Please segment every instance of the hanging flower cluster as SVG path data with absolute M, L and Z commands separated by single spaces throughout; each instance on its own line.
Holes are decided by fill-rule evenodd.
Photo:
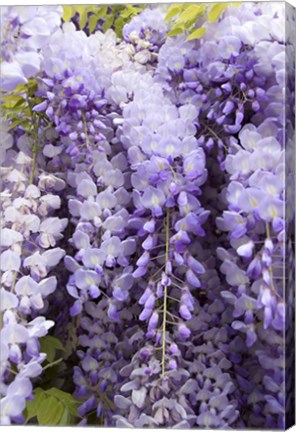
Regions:
M 292 422 L 284 413 L 294 400 L 287 392 L 285 337 L 291 338 L 293 270 L 286 272 L 287 254 L 293 265 L 292 225 L 295 215 L 287 209 L 294 199 L 293 185 L 294 87 L 295 68 L 287 69 L 287 56 L 292 58 L 295 47 L 294 28 L 295 11 L 291 9 L 291 29 L 285 33 L 286 4 L 247 3 L 223 8 L 213 21 L 213 7 L 205 5 L 200 14 L 190 21 L 190 9 L 182 8 L 180 17 L 198 30 L 175 29 L 179 5 L 167 15 L 167 6 L 147 6 L 122 27 L 122 39 L 111 29 L 90 31 L 92 18 L 104 22 L 104 17 L 83 7 L 79 8 L 81 22 L 88 22 L 87 31 L 77 30 L 77 13 L 67 23 L 61 7 L 6 7 L 3 11 L 1 88 L 4 92 L 1 131 L 2 180 L 1 263 L 1 424 L 70 424 L 126 427 L 225 428 L 285 428 Z M 203 26 L 198 38 L 192 37 Z
M 3 133 L 7 148 L 4 165 L 2 169 L 2 211 L 3 216 L 1 224 L 1 324 L 1 392 L 3 397 L 1 401 L 1 424 L 10 424 L 11 420 L 23 423 L 22 411 L 25 407 L 26 399 L 33 396 L 33 389 L 30 379 L 35 378 L 44 372 L 41 365 L 47 355 L 40 351 L 39 339 L 47 334 L 55 322 L 46 318 L 49 296 L 57 289 L 57 279 L 53 271 L 66 252 L 58 246 L 69 219 L 57 217 L 57 213 L 61 206 L 61 200 L 59 195 L 65 186 L 65 181 L 41 169 L 45 162 L 38 159 L 38 167 L 34 152 L 34 144 L 31 138 L 24 135 L 14 139 L 4 128 Z

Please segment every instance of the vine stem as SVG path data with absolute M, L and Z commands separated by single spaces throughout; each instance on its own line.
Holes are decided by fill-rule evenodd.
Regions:
M 164 377 L 165 373 L 165 365 L 166 343 L 166 332 L 167 316 L 167 312 L 168 292 L 167 285 L 165 285 L 164 290 L 163 311 L 162 335 L 162 359 L 161 363 L 162 367 L 162 377 Z M 169 231 L 170 215 L 170 211 L 171 210 L 167 209 L 166 218 L 166 240 L 165 247 L 166 245 L 165 254 L 165 259 L 166 263 L 168 262 L 169 258 Z M 167 270 L 164 271 L 167 273 Z
M 222 140 L 216 133 L 212 128 L 207 125 L 203 123 L 200 123 L 203 127 L 207 129 L 214 137 L 215 138 L 219 141 L 221 141 L 225 151 L 228 153 L 228 147 L 224 144 Z
M 60 358 L 46 365 L 43 369 L 44 372 L 45 370 L 54 366 L 62 362 L 63 360 L 63 358 Z
M 274 292 L 275 292 L 274 279 L 273 273 L 272 264 L 271 264 L 268 269 L 270 275 L 271 281 L 271 287 Z M 270 226 L 268 222 L 266 222 L 266 234 L 268 239 L 272 239 L 271 238 Z
M 38 116 L 37 122 L 35 127 L 34 130 L 34 140 L 32 152 L 33 153 L 32 168 L 30 176 L 30 184 L 33 184 L 34 180 L 36 163 L 37 159 L 38 149 L 38 134 L 40 123 L 40 117 Z
M 17 277 L 17 271 L 14 271 L 13 281 L 10 291 L 12 294 L 14 291 Z
M 174 179 L 177 181 L 178 179 L 176 173 L 171 165 L 169 167 L 173 174 Z
M 88 147 L 90 145 L 88 133 L 86 120 L 85 116 L 83 112 L 81 112 L 82 119 L 83 123 L 84 131 L 86 142 L 86 146 Z

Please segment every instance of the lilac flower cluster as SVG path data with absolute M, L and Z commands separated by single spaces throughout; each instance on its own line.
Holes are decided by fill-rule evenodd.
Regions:
M 24 135 L 16 139 L 3 129 L 4 140 L 7 144 L 3 159 L 1 204 L 3 217 L 1 223 L 1 314 L 1 424 L 23 423 L 24 419 L 22 415 L 27 400 L 32 399 L 33 391 L 31 381 L 42 373 L 42 364 L 46 358 L 46 354 L 40 351 L 39 339 L 47 334 L 49 329 L 56 323 L 46 317 L 48 298 L 57 289 L 57 278 L 52 272 L 66 252 L 58 245 L 63 236 L 63 232 L 69 221 L 65 218 L 59 218 L 56 214 L 62 204 L 59 195 L 65 184 L 62 180 L 36 167 L 31 149 L 32 141 L 30 137 Z
M 169 29 L 168 23 L 165 20 L 166 12 L 166 8 L 162 6 L 158 6 L 149 8 L 147 8 L 138 16 L 132 19 L 130 23 L 126 24 L 123 29 L 123 34 L 124 40 L 135 48 L 135 58 L 139 63 L 144 64 L 148 63 L 152 64 L 157 60 L 157 56 L 159 49 L 165 40 L 165 36 Z
M 281 91 L 283 85 L 284 65 L 284 31 L 280 24 L 283 17 L 283 11 L 280 7 L 276 14 L 273 9 L 268 10 L 260 5 L 253 3 L 250 7 L 246 4 L 239 7 L 230 7 L 223 18 L 213 25 L 205 24 L 207 31 L 203 39 L 198 43 L 191 41 L 187 43 L 184 35 L 179 36 L 174 40 L 169 38 L 160 50 L 156 72 L 160 81 L 174 102 L 181 105 L 192 103 L 198 107 L 199 113 L 197 121 L 201 143 L 205 143 L 207 147 L 212 147 L 215 143 L 222 148 L 237 134 L 251 115 L 252 123 L 259 124 L 267 117 L 275 117 L 280 119 Z M 272 24 L 273 34 L 268 30 Z
M 8 92 L 34 76 L 38 89 L 28 106 L 33 126 L 29 129 L 5 115 L 1 132 L 3 222 L 1 228 L 1 424 L 25 423 L 24 412 L 27 401 L 33 401 L 36 384 L 46 389 L 61 382 L 61 389 L 76 396 L 78 424 L 125 427 L 225 428 L 287 428 L 286 410 L 285 334 L 291 330 L 288 320 L 292 320 L 291 292 L 286 292 L 294 273 L 285 273 L 288 249 L 293 263 L 292 228 L 286 229 L 294 220 L 293 212 L 287 212 L 287 194 L 293 200 L 292 167 L 294 126 L 292 110 L 287 108 L 288 120 L 283 117 L 286 82 L 289 88 L 289 102 L 294 100 L 293 71 L 286 72 L 286 51 L 291 57 L 295 40 L 289 44 L 284 33 L 285 6 L 280 3 L 250 3 L 228 7 L 214 24 L 201 17 L 197 23 L 207 30 L 202 38 L 188 41 L 186 30 L 179 36 L 167 37 L 171 22 L 165 19 L 167 6 L 149 6 L 124 26 L 121 41 L 113 31 L 78 32 L 73 22 L 61 23 L 61 7 L 5 8 L 2 44 L 4 75 L 1 88 Z M 48 353 L 41 352 L 39 340 L 50 332 L 66 346 L 60 371 L 72 373 L 69 382 L 58 375 L 48 377 L 42 365 Z M 292 175 L 287 181 L 287 162 Z
M 13 90 L 17 85 L 27 83 L 29 79 L 39 72 L 42 59 L 39 51 L 42 46 L 46 44 L 48 37 L 56 31 L 61 24 L 62 7 L 58 6 L 34 7 L 26 7 L 21 6 L 17 7 L 8 6 L 1 8 L 1 60 L 1 90 Z

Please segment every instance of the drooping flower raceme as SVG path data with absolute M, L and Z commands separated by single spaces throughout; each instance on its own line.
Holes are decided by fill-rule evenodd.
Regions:
M 111 424 L 110 406 L 114 403 L 110 394 L 105 400 L 99 400 L 93 387 L 95 381 L 105 391 L 110 384 L 115 382 L 114 373 L 110 377 L 109 372 L 99 374 L 99 368 L 103 365 L 103 370 L 110 368 L 113 345 L 121 336 L 123 324 L 120 319 L 122 313 L 124 321 L 124 305 L 134 282 L 131 275 L 133 268 L 130 264 L 131 256 L 135 253 L 136 245 L 135 235 L 129 235 L 128 227 L 130 195 L 127 190 L 129 186 L 130 176 L 126 152 L 116 136 L 116 130 L 121 121 L 121 109 L 118 103 L 127 101 L 136 83 L 140 67 L 129 60 L 129 50 L 127 45 L 117 46 L 115 34 L 111 31 L 104 35 L 99 32 L 89 37 L 82 32 L 75 32 L 72 26 L 68 25 L 52 36 L 48 50 L 51 59 L 44 64 L 45 72 L 39 94 L 45 99 L 36 109 L 44 112 L 51 118 L 56 135 L 60 136 L 56 154 L 54 148 L 47 148 L 52 156 L 52 164 L 62 168 L 61 159 L 63 148 L 69 156 L 67 160 L 68 206 L 73 232 L 69 242 L 69 254 L 65 258 L 65 267 L 70 273 L 66 284 L 68 293 L 75 300 L 70 309 L 70 316 L 80 316 L 79 362 L 74 374 L 77 396 L 82 401 L 78 413 L 85 418 L 97 405 L 97 419 L 103 415 L 105 424 Z M 90 335 L 97 337 L 110 326 L 114 334 L 114 339 L 107 340 L 105 345 L 106 355 L 101 358 L 94 350 L 95 347 L 89 338 L 87 325 L 91 319 L 95 330 Z M 102 310 L 99 316 L 105 316 L 107 322 L 100 332 L 95 322 L 97 318 L 93 311 L 97 309 Z M 96 76 L 101 76 L 96 88 L 90 84 L 90 78 L 96 81 Z M 80 44 L 81 50 L 78 56 L 77 48 Z M 93 67 L 87 73 L 90 63 Z
M 263 344 L 275 353 L 279 359 L 283 357 L 283 346 L 279 339 L 276 343 L 276 334 L 283 335 L 284 330 L 283 275 L 284 243 L 284 182 L 283 151 L 280 143 L 272 134 L 272 120 L 265 122 L 257 128 L 247 124 L 239 134 L 240 143 L 243 148 L 238 148 L 236 153 L 225 158 L 226 168 L 231 174 L 232 179 L 227 189 L 226 198 L 229 203 L 229 210 L 225 211 L 222 218 L 217 219 L 219 229 L 229 232 L 228 236 L 230 243 L 236 254 L 231 256 L 227 251 L 221 252 L 220 258 L 224 260 L 221 269 L 234 292 L 231 296 L 228 292 L 223 293 L 234 307 L 233 313 L 235 320 L 231 326 L 246 335 L 246 343 L 249 348 L 258 346 L 254 351 L 262 368 L 267 369 L 266 373 L 268 378 L 264 378 L 262 393 L 266 394 L 269 390 L 269 385 L 266 380 L 275 380 L 279 392 L 283 392 L 283 377 L 280 365 L 276 368 L 277 372 L 276 376 L 272 366 L 265 362 L 266 353 L 258 347 Z M 280 415 L 281 398 L 276 411 L 274 407 L 274 396 L 272 390 L 265 409 L 270 412 L 269 426 L 277 424 L 273 415 Z M 245 159 L 245 171 L 242 176 L 235 167 L 236 159 L 241 157 Z M 273 339 L 267 336 L 274 333 Z
M 219 230 L 229 232 L 228 241 L 244 262 L 243 269 L 236 256 L 218 249 L 219 256 L 223 261 L 221 269 L 229 285 L 238 288 L 239 300 L 234 300 L 226 290 L 223 294 L 230 303 L 235 305 L 234 318 L 244 317 L 243 322 L 237 318 L 233 324 L 234 329 L 245 334 L 249 353 L 257 338 L 258 319 L 262 330 L 259 337 L 266 343 L 267 336 L 266 329 L 274 326 L 283 338 L 283 289 L 281 284 L 283 263 L 284 224 L 283 220 L 284 204 L 284 173 L 281 131 L 283 120 L 278 114 L 283 103 L 284 55 L 283 32 L 279 26 L 282 11 L 268 11 L 263 7 L 259 14 L 258 6 L 254 5 L 246 14 L 244 8 L 233 8 L 216 24 L 208 26 L 207 33 L 200 43 L 186 42 L 182 36 L 178 37 L 177 50 L 169 38 L 160 51 L 157 73 L 171 100 L 187 105 L 193 103 L 199 106 L 199 115 L 196 123 L 199 130 L 199 141 L 211 151 L 215 142 L 220 148 L 219 161 L 224 160 L 225 148 L 229 154 L 221 167 L 231 175 L 231 181 L 227 188 L 226 198 L 229 208 L 218 221 Z M 280 427 L 283 397 L 279 396 L 279 402 L 275 402 L 275 396 L 272 390 L 266 406 L 269 427 Z M 255 348 L 253 360 L 259 369 L 264 366 L 262 350 Z M 265 23 L 269 14 L 274 23 L 274 32 L 270 33 Z M 283 389 L 283 375 L 279 370 L 276 381 L 279 389 Z M 244 124 L 245 111 L 252 118 L 252 124 Z M 279 359 L 283 354 L 283 347 L 280 342 L 276 349 Z M 269 390 L 268 384 L 262 384 L 261 391 L 264 396 Z M 254 426 L 260 425 L 255 418 L 259 408 L 254 405 Z M 269 364 L 267 370 L 269 375 L 275 376 Z M 244 30 L 250 27 L 258 29 L 253 33 Z M 260 386 L 259 374 L 256 374 L 256 385 Z M 232 136 L 241 130 L 239 140 Z M 250 291 L 251 280 L 256 282 Z M 275 319 L 278 324 L 272 324 Z
M 133 101 L 125 106 L 123 112 L 124 121 L 119 135 L 121 140 L 128 149 L 128 157 L 134 171 L 131 177 L 135 210 L 130 226 L 137 230 L 139 238 L 143 239 L 139 258 L 133 275 L 136 280 L 139 293 L 138 301 L 142 310 L 139 316 L 140 322 L 147 322 L 146 335 L 147 341 L 133 358 L 133 365 L 122 369 L 122 374 L 131 380 L 121 387 L 122 396 L 115 398 L 115 404 L 126 412 L 125 417 L 117 415 L 117 426 L 154 426 L 173 425 L 181 427 L 222 425 L 216 410 L 207 412 L 205 401 L 197 415 L 193 408 L 197 401 L 192 397 L 189 401 L 187 387 L 198 395 L 200 386 L 187 382 L 188 378 L 187 366 L 186 341 L 192 337 L 195 329 L 193 317 L 198 316 L 198 292 L 204 289 L 202 277 L 206 270 L 200 260 L 198 235 L 201 239 L 206 234 L 202 227 L 209 213 L 203 209 L 198 199 L 207 176 L 204 151 L 198 145 L 195 135 L 196 129 L 193 122 L 198 113 L 192 104 L 178 109 L 164 95 L 160 85 L 147 75 L 147 82 L 142 80 L 142 86 L 135 89 Z M 238 418 L 234 403 L 229 410 L 233 422 Z M 221 412 L 227 399 L 226 393 L 221 399 Z M 209 390 L 206 401 L 211 399 Z M 205 377 L 201 377 L 201 387 Z M 138 147 L 132 144 L 138 142 Z
M 63 396 L 50 422 L 120 427 L 225 428 L 286 428 L 285 411 L 287 400 L 285 371 L 284 332 L 288 330 L 293 300 L 288 288 L 293 278 L 293 246 L 286 234 L 294 216 L 286 202 L 293 202 L 293 121 L 294 91 L 292 67 L 286 76 L 286 54 L 293 59 L 293 48 L 283 31 L 286 7 L 279 4 L 250 3 L 228 6 L 215 22 L 206 22 L 207 13 L 187 25 L 206 28 L 202 38 L 187 41 L 187 29 L 176 36 L 167 36 L 174 23 L 166 19 L 166 5 L 148 6 L 122 28 L 122 39 L 112 29 L 90 32 L 83 20 L 105 23 L 101 8 L 88 10 L 79 7 L 68 23 L 69 10 L 58 7 L 3 8 L 2 16 L 2 88 L 6 91 L 1 132 L 2 180 L 1 272 L 1 424 L 36 424 L 34 417 L 28 418 L 43 397 Z M 195 8 L 176 5 L 174 21 Z M 55 361 L 50 343 L 57 344 L 64 355 Z M 286 253 L 291 255 L 291 271 L 285 275 Z M 285 86 L 287 96 L 286 121 L 283 114 Z M 107 19 L 114 13 L 105 7 Z
M 30 151 L 25 151 L 26 145 L 30 146 L 33 142 L 23 135 L 18 139 L 17 144 L 6 152 L 2 173 L 2 211 L 3 216 L 1 230 L 1 312 L 2 327 L 1 336 L 1 424 L 20 423 L 24 421 L 22 414 L 27 399 L 31 399 L 33 391 L 31 381 L 42 373 L 42 363 L 46 358 L 46 354 L 40 351 L 39 339 L 47 334 L 49 329 L 55 325 L 54 321 L 46 319 L 47 298 L 57 289 L 57 277 L 49 274 L 66 253 L 58 246 L 68 220 L 55 216 L 62 203 L 57 193 L 61 187 L 55 188 L 54 175 L 51 182 L 44 180 L 35 165 Z M 60 185 L 61 179 L 56 183 Z

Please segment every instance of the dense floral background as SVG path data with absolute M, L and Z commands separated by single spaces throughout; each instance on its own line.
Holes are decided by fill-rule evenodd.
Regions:
M 294 225 L 295 10 L 283 2 L 153 5 L 1 7 L 1 143 L 2 174 L 1 265 L 1 424 L 92 425 L 127 427 L 222 428 L 286 428 L 293 422 L 293 335 Z

